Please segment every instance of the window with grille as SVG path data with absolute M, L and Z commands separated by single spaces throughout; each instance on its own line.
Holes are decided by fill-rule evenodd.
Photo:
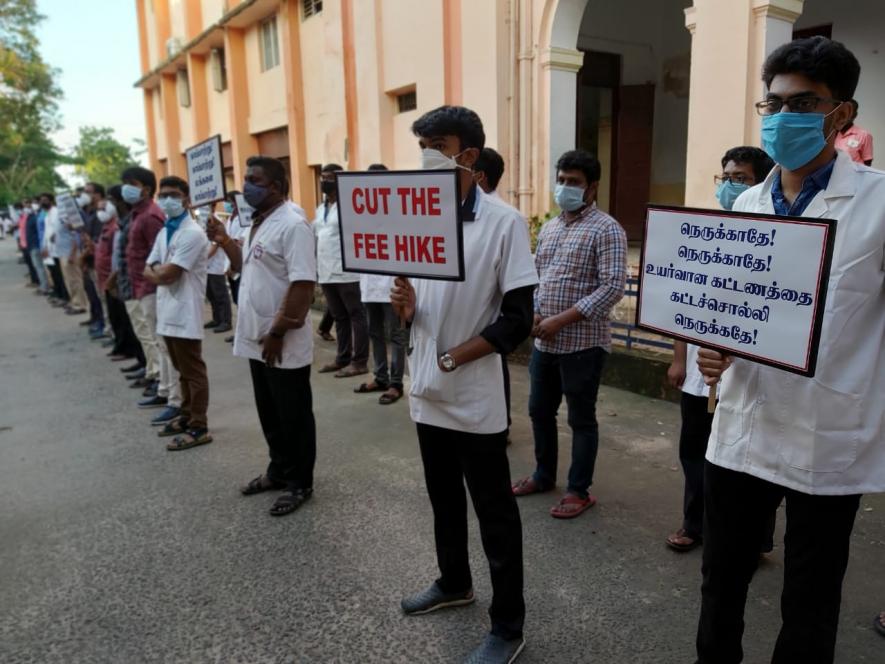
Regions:
M 322 10 L 322 0 L 302 0 L 303 16 L 303 20 L 320 13 Z
M 417 108 L 417 98 L 415 89 L 407 92 L 400 93 L 396 95 L 397 111 L 398 113 L 402 113 L 418 109 Z
M 260 25 L 259 39 L 261 52 L 261 72 L 266 71 L 280 64 L 280 58 L 276 15 Z

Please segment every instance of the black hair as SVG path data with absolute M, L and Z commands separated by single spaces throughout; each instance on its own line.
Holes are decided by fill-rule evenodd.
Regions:
M 106 194 L 104 186 L 96 182 L 88 181 L 85 186 L 90 186 L 93 188 L 94 193 L 98 194 L 103 198 Z
M 475 112 L 465 107 L 448 105 L 439 107 L 424 114 L 413 123 L 412 128 L 413 134 L 418 137 L 428 138 L 438 136 L 454 135 L 459 138 L 461 151 L 471 148 L 483 149 L 485 145 L 485 136 L 482 122 Z
M 125 201 L 122 196 L 122 185 L 116 184 L 109 187 L 107 191 L 107 197 L 110 199 L 117 211 L 117 217 L 122 218 L 128 213 L 130 206 Z
M 378 163 L 374 163 L 369 165 L 367 171 L 385 171 L 389 170 L 384 164 Z
M 289 189 L 289 182 L 285 167 L 282 162 L 277 159 L 271 157 L 260 155 L 255 155 L 247 159 L 246 163 L 247 167 L 260 167 L 270 179 L 271 181 L 279 184 L 280 193 L 284 195 L 288 195 Z
M 167 187 L 175 188 L 181 191 L 185 196 L 189 196 L 189 184 L 183 179 L 174 175 L 166 176 L 161 179 L 159 184 L 160 188 Z
M 484 172 L 486 180 L 492 191 L 496 190 L 505 170 L 505 164 L 503 158 L 498 152 L 491 148 L 484 148 L 481 152 L 479 157 L 473 167 L 474 171 Z
M 127 180 L 134 180 L 149 188 L 149 193 L 152 198 L 156 192 L 157 186 L 156 175 L 148 169 L 138 166 L 133 166 L 124 170 L 121 175 L 121 180 L 125 182 Z
M 835 98 L 841 101 L 847 101 L 853 98 L 859 79 L 861 67 L 855 56 L 843 44 L 821 36 L 816 36 L 789 42 L 779 47 L 770 54 L 763 65 L 762 78 L 768 88 L 776 76 L 782 74 L 800 74 L 815 82 L 822 83 L 828 87 Z
M 722 158 L 721 163 L 723 170 L 729 162 L 733 161 L 737 164 L 748 164 L 752 167 L 755 179 L 757 183 L 762 182 L 775 165 L 771 157 L 763 150 L 759 148 L 751 146 L 740 146 L 729 149 Z
M 584 173 L 588 185 L 601 179 L 601 166 L 596 156 L 585 150 L 578 149 L 566 152 L 559 159 L 556 165 L 556 171 L 578 170 Z
M 321 173 L 333 172 L 340 171 L 344 170 L 342 166 L 336 163 L 329 163 L 324 165 L 321 169 Z
M 53 194 L 49 192 L 43 192 L 38 195 L 38 198 L 47 197 L 54 206 L 55 203 L 55 199 L 54 194 Z

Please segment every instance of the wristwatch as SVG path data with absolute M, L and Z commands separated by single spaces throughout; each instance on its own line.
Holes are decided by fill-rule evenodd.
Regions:
M 457 364 L 454 358 L 447 352 L 441 356 L 439 361 L 444 371 L 448 372 L 452 372 L 457 368 Z

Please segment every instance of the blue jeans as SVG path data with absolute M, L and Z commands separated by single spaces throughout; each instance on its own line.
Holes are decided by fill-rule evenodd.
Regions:
M 568 354 L 552 354 L 533 349 L 530 365 L 531 386 L 529 410 L 533 428 L 537 466 L 533 478 L 544 490 L 556 484 L 558 448 L 557 412 L 564 394 L 568 409 L 568 423 L 573 432 L 572 460 L 568 475 L 568 491 L 586 499 L 592 482 L 598 449 L 598 426 L 596 418 L 596 400 L 606 353 L 602 348 L 596 347 Z

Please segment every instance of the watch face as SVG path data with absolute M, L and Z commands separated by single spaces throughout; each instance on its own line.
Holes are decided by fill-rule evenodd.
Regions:
M 452 371 L 455 367 L 455 362 L 453 358 L 449 355 L 445 355 L 442 359 L 442 363 L 445 369 Z

